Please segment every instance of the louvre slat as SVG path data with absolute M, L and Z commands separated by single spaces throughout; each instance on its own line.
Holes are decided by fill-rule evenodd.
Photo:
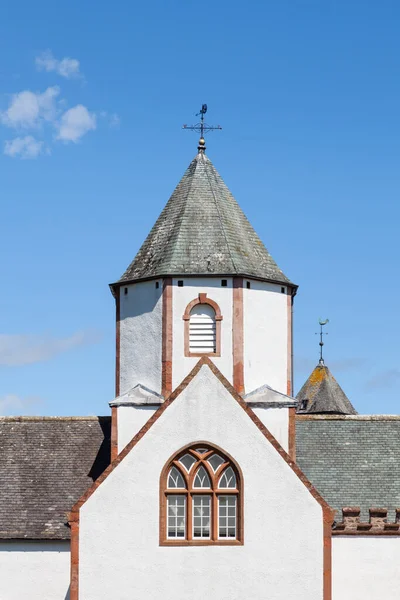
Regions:
M 190 319 L 189 330 L 189 342 L 191 350 L 197 353 L 210 353 L 215 351 L 216 335 L 216 324 L 214 319 L 211 315 L 204 312 L 205 308 L 199 308 L 202 312 L 199 314 L 192 314 Z
M 206 332 L 190 332 L 190 338 L 197 339 L 214 339 L 215 337 L 215 332 L 208 333 Z

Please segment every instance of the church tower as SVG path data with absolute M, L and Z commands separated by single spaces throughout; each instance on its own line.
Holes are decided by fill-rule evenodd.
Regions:
M 266 384 L 280 393 L 290 395 L 292 391 L 292 303 L 297 287 L 284 275 L 263 244 L 205 152 L 205 145 L 202 137 L 195 156 L 136 256 L 119 280 L 110 286 L 116 301 L 117 326 L 116 343 L 116 395 L 120 396 L 139 385 L 142 394 L 159 395 L 165 399 L 181 382 L 201 357 L 208 356 L 241 395 L 248 394 Z

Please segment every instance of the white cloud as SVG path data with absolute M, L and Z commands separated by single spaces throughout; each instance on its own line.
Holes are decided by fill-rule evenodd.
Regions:
M 56 99 L 60 92 L 57 86 L 47 88 L 44 93 L 35 93 L 27 90 L 14 94 L 7 110 L 0 114 L 0 120 L 4 125 L 15 128 L 36 128 L 42 120 L 47 121 L 51 121 L 55 119 L 57 111 L 56 103 Z
M 42 151 L 44 143 L 43 141 L 39 141 L 29 135 L 22 138 L 18 137 L 12 140 L 5 141 L 4 154 L 13 158 L 19 157 L 23 159 L 32 159 L 37 157 Z
M 0 397 L 0 415 L 7 415 L 24 414 L 31 413 L 34 406 L 41 405 L 43 404 L 43 400 L 39 397 L 34 396 L 22 397 L 18 396 L 15 394 L 7 394 Z
M 46 335 L 4 334 L 0 334 L 0 366 L 20 366 L 39 362 L 46 361 L 62 353 L 77 347 L 97 343 L 101 337 L 98 331 L 85 330 L 76 333 L 68 337 L 61 338 L 57 338 Z
M 85 134 L 91 130 L 95 130 L 97 125 L 96 120 L 96 116 L 94 113 L 90 113 L 86 107 L 80 104 L 66 111 L 62 116 L 59 125 L 57 139 L 67 141 L 78 142 Z
M 60 60 L 55 58 L 50 50 L 44 52 L 35 59 L 36 66 L 38 70 L 44 70 L 48 72 L 55 72 L 66 79 L 81 77 L 80 68 L 80 64 L 79 60 L 67 57 Z

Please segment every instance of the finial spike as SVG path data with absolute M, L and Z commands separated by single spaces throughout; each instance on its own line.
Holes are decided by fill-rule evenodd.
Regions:
M 328 322 L 329 324 L 329 319 L 324 319 L 326 320 L 319 319 L 320 331 L 320 332 L 315 334 L 320 336 L 320 340 L 319 344 L 320 348 L 320 353 L 319 364 L 324 367 L 323 350 L 324 343 L 323 340 L 323 335 L 328 335 L 328 333 L 327 332 L 323 332 L 323 326 L 325 326 Z
M 199 113 L 196 114 L 196 116 L 200 116 L 200 122 L 190 126 L 184 124 L 182 128 L 185 129 L 195 131 L 200 133 L 200 138 L 198 148 L 198 152 L 204 152 L 206 148 L 205 143 L 204 134 L 211 131 L 218 130 L 222 130 L 222 127 L 218 125 L 216 126 L 211 126 L 204 122 L 204 116 L 208 109 L 207 104 L 202 104 L 202 106 Z

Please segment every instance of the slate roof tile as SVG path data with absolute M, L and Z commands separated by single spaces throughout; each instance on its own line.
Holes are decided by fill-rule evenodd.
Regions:
M 348 506 L 356 506 L 361 508 L 361 520 L 368 521 L 368 508 L 377 507 L 388 508 L 388 521 L 395 521 L 395 508 L 400 507 L 400 479 L 397 475 L 397 466 L 400 462 L 400 417 L 380 416 L 326 416 L 308 415 L 298 417 L 296 421 L 296 445 L 297 461 L 301 469 L 332 508 L 338 511 L 336 519 L 341 521 L 341 508 Z
M 280 283 L 291 283 L 279 268 L 265 247 L 208 157 L 201 151 L 192 161 L 133 261 L 117 283 L 170 275 L 242 275 Z
M 298 413 L 316 413 L 320 414 L 327 413 L 356 415 L 357 413 L 350 401 L 326 365 L 320 363 L 315 368 L 295 398 L 298 400 Z
M 0 506 L 0 539 L 69 539 L 70 531 L 66 523 L 66 514 L 75 502 L 110 463 L 110 417 L 55 417 L 2 417 L 0 421 L 0 479 L 1 483 Z

